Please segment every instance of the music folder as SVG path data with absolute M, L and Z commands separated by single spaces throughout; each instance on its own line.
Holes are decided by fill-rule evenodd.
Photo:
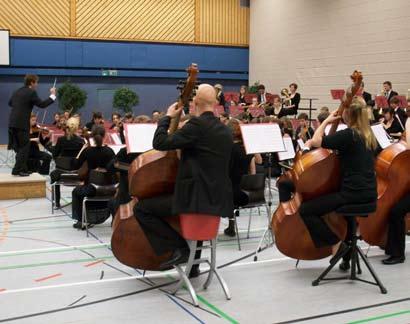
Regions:
M 376 96 L 375 98 L 376 106 L 379 108 L 388 108 L 389 106 L 389 104 L 386 97 L 382 96 Z
M 157 128 L 157 124 L 143 124 L 145 123 L 132 124 L 126 123 L 128 124 L 124 124 L 124 128 L 125 132 L 124 132 L 126 143 L 127 153 L 142 153 L 153 149 L 153 140 L 155 132 Z
M 331 95 L 334 100 L 341 100 L 343 97 L 345 93 L 345 90 L 343 89 L 332 89 L 331 91 Z
M 270 124 L 244 124 L 240 125 L 240 127 L 243 139 L 245 150 L 247 154 L 266 153 L 282 152 L 286 151 L 280 128 L 278 124 L 274 123 Z
M 381 123 L 379 123 L 371 126 L 373 133 L 381 148 L 384 149 L 392 144 L 391 143 L 391 142 L 386 131 Z
M 285 146 L 285 151 L 283 152 L 278 152 L 278 157 L 280 161 L 289 160 L 294 158 L 295 156 L 295 150 L 293 144 L 292 138 L 288 136 L 284 136 L 283 139 Z

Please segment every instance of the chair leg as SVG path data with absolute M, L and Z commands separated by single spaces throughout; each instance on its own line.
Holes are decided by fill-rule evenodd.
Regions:
M 248 228 L 247 231 L 247 239 L 249 239 L 250 235 L 250 231 L 251 223 L 253 208 L 248 208 L 250 209 L 249 214 Z
M 356 247 L 358 255 L 361 257 L 372 276 L 375 281 L 377 286 L 379 287 L 382 294 L 387 294 L 387 290 L 382 283 L 375 272 L 373 268 L 360 248 L 361 247 Z
M 211 283 L 213 278 L 215 267 L 216 269 L 216 241 L 215 239 L 210 241 L 211 247 L 211 261 L 210 263 L 208 262 L 210 266 L 210 269 L 208 273 L 208 276 L 203 286 L 204 289 L 207 289 Z
M 89 237 L 88 226 L 87 221 L 86 210 L 86 206 L 87 198 L 86 196 L 83 200 L 82 207 L 82 226 L 85 226 L 86 232 L 86 236 Z
M 239 251 L 241 251 L 240 239 L 239 234 L 237 220 L 237 214 L 239 214 L 239 210 L 235 210 L 234 213 L 234 221 L 236 234 L 238 246 Z
M 187 240 L 188 246 L 189 246 L 190 254 L 187 262 L 185 266 L 185 271 L 182 271 L 181 265 L 178 265 L 174 266 L 180 275 L 180 280 L 173 289 L 172 288 L 171 294 L 175 295 L 179 289 L 183 286 L 184 282 L 186 284 L 188 289 L 190 290 L 190 285 L 192 289 L 193 289 L 188 277 L 194 262 L 195 258 L 196 251 L 197 245 L 197 241 L 191 241 Z M 192 298 L 192 294 L 190 291 L 191 296 Z
M 51 213 L 54 214 L 55 200 L 55 184 L 53 184 L 55 183 L 51 184 Z
M 180 265 L 176 265 L 178 266 L 174 266 L 174 267 L 177 271 L 180 277 L 180 280 L 178 284 L 177 283 L 178 287 L 179 288 L 174 291 L 170 293 L 174 295 L 175 295 L 182 285 L 185 284 L 186 287 L 190 295 L 194 305 L 197 307 L 199 306 L 198 300 L 194 289 L 190 281 L 185 272 L 181 267 Z

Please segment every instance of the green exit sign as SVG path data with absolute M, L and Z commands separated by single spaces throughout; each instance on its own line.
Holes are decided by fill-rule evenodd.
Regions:
M 118 70 L 102 70 L 102 76 L 118 76 Z

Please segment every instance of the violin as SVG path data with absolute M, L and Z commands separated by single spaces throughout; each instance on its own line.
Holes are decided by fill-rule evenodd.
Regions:
M 138 199 L 144 199 L 173 193 L 179 164 L 179 160 L 177 151 L 160 152 L 153 149 L 138 156 L 131 164 L 128 171 L 129 187 L 130 196 L 135 197 L 128 204 L 120 205 L 113 223 L 113 231 L 111 239 L 111 245 L 114 256 L 122 263 L 131 267 L 146 270 L 159 270 L 160 264 L 170 257 L 170 254 L 166 254 L 160 257 L 156 255 L 139 224 L 133 214 L 134 205 L 138 203 Z M 181 94 L 178 101 L 178 108 L 184 107 L 189 104 L 195 90 L 198 68 L 196 64 L 192 64 L 187 70 L 189 76 L 179 89 L 181 89 Z M 171 124 L 169 130 L 170 135 L 178 128 L 180 116 L 171 120 Z M 171 217 L 166 219 L 174 228 L 179 229 L 179 217 Z
M 272 217 L 272 229 L 278 249 L 284 254 L 292 258 L 306 260 L 314 260 L 324 258 L 331 255 L 331 247 L 327 247 L 317 248 L 314 244 L 310 235 L 304 223 L 299 214 L 299 209 L 303 201 L 310 200 L 337 191 L 340 187 L 341 176 L 340 175 L 340 163 L 336 154 L 330 150 L 322 148 L 319 148 L 306 152 L 299 151 L 296 155 L 293 167 L 278 179 L 278 185 L 285 180 L 289 180 L 294 184 L 296 189 L 293 196 L 289 201 L 280 203 Z M 353 84 L 342 101 L 338 109 L 337 114 L 341 116 L 344 110 L 350 106 L 354 96 L 359 90 L 363 79 L 362 75 L 359 71 L 355 71 L 351 76 Z M 334 213 L 331 213 L 325 216 L 326 221 L 336 235 L 343 241 L 346 234 L 347 228 L 345 220 Z M 329 134 L 335 134 L 339 121 L 337 121 L 330 128 Z

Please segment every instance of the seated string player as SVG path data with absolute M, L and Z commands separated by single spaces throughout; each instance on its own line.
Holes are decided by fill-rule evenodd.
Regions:
M 54 119 L 52 125 L 57 127 L 59 123 L 60 118 L 60 114 L 59 113 L 55 113 L 54 115 Z
M 48 175 L 52 158 L 50 154 L 46 152 L 40 150 L 39 143 L 45 148 L 48 148 L 50 145 L 50 138 L 51 134 L 49 130 L 43 129 L 37 125 L 37 116 L 33 113 L 31 114 L 30 123 L 31 128 L 30 131 L 30 147 L 28 159 L 28 167 L 29 171 L 33 172 L 37 172 L 43 175 Z
M 67 120 L 66 125 L 64 129 L 64 136 L 58 138 L 55 146 L 51 150 L 53 157 L 55 160 L 60 157 L 71 157 L 73 162 L 68 165 L 60 166 L 57 159 L 56 164 L 56 169 L 50 173 L 51 184 L 55 183 L 55 182 L 60 180 L 61 176 L 64 172 L 63 170 L 75 170 L 74 160 L 82 148 L 84 144 L 84 139 L 76 134 L 78 130 L 79 126 L 79 118 L 72 117 Z M 55 204 L 56 208 L 60 208 L 60 185 L 55 185 Z
M 405 261 L 405 251 L 406 241 L 405 237 L 406 227 L 406 222 L 405 220 L 406 216 L 410 211 L 410 191 L 408 191 L 393 207 L 390 212 L 388 228 L 387 243 L 386 242 L 385 252 L 389 257 L 381 262 L 386 265 L 392 265 L 402 263 Z M 405 140 L 409 149 L 410 149 L 410 118 L 407 118 L 405 129 L 406 135 Z M 407 114 L 410 115 L 410 106 L 407 109 Z M 409 177 L 409 173 L 402 175 Z
M 301 139 L 305 142 L 313 137 L 314 131 L 309 125 L 309 119 L 307 114 L 306 113 L 302 113 L 298 115 L 299 125 L 296 130 L 296 139 Z
M 247 105 L 245 98 L 247 91 L 247 87 L 244 85 L 243 84 L 240 88 L 239 92 L 238 101 L 238 105 Z
M 330 113 L 328 112 L 330 111 L 322 111 L 322 113 L 321 111 L 317 117 L 317 120 L 320 126 L 326 119 L 327 119 Z
M 402 135 L 403 129 L 400 124 L 399 119 L 395 117 L 394 109 L 392 108 L 387 108 L 383 110 L 384 114 L 383 122 L 383 126 L 386 131 L 391 137 L 396 139 L 400 139 Z
M 103 123 L 103 116 L 101 112 L 93 112 L 92 117 L 92 121 L 91 121 L 85 125 L 88 131 L 92 131 L 93 126 L 96 125 L 102 125 Z
M 112 125 L 110 127 L 111 130 L 114 130 L 118 132 L 120 131 L 121 121 L 121 115 L 118 113 L 113 113 L 111 118 L 112 122 Z
M 390 107 L 393 109 L 394 113 L 394 118 L 398 120 L 397 121 L 399 124 L 401 128 L 401 132 L 404 132 L 407 116 L 405 110 L 400 107 L 400 100 L 397 96 L 392 97 L 389 102 L 390 103 Z
M 255 174 L 256 172 L 255 156 L 252 154 L 247 155 L 246 153 L 240 128 L 240 122 L 235 119 L 231 119 L 227 124 L 232 133 L 233 139 L 233 145 L 230 163 L 230 178 L 232 183 L 233 199 L 234 208 L 247 205 L 249 200 L 248 195 L 240 189 L 240 185 L 242 176 L 248 174 Z M 224 231 L 225 235 L 232 237 L 236 235 L 233 211 L 232 214 L 229 218 L 229 225 Z
M 96 146 L 90 146 L 86 143 L 80 152 L 75 164 L 76 169 L 80 168 L 86 161 L 88 166 L 88 170 L 99 169 L 99 168 L 108 169 L 110 163 L 115 156 L 114 150 L 103 144 L 103 140 L 105 136 L 105 130 L 103 126 L 99 125 L 94 125 L 90 136 L 94 139 Z M 92 197 L 96 195 L 96 189 L 93 185 L 89 183 L 89 171 L 84 183 L 86 184 L 76 187 L 72 192 L 72 218 L 77 222 L 72 226 L 75 228 L 84 230 L 87 225 L 82 223 L 82 202 L 85 197 Z

